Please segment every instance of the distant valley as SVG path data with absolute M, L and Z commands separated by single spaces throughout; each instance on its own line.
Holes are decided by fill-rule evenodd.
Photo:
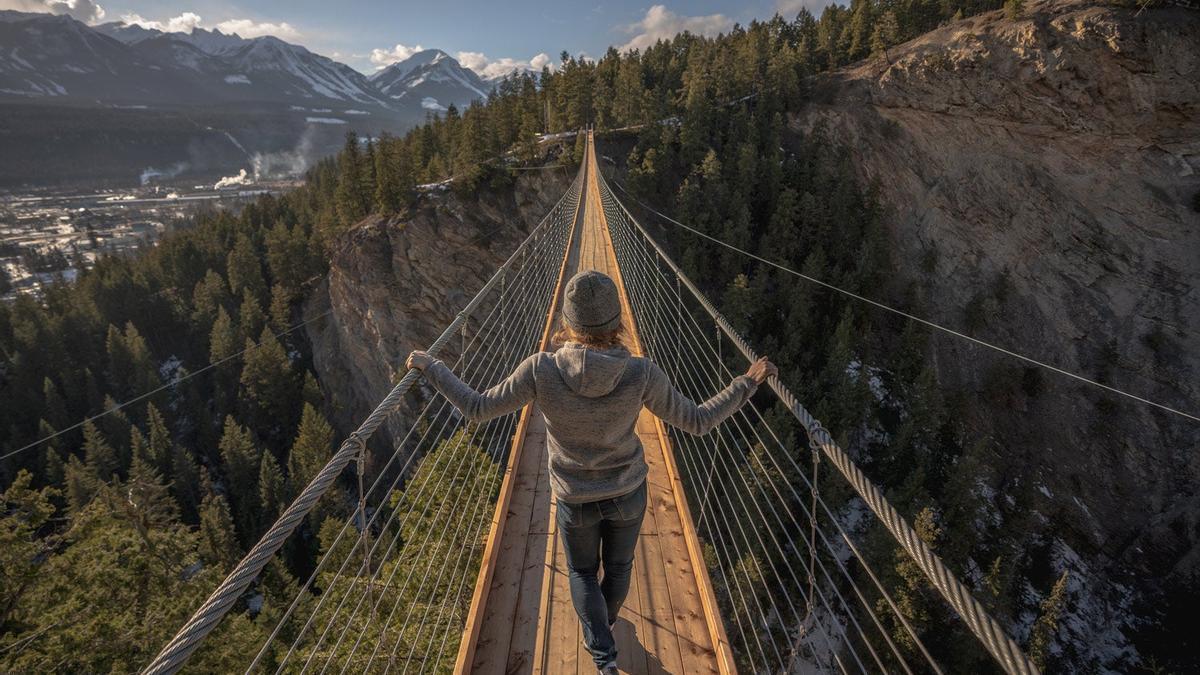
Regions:
M 207 181 L 244 169 L 261 180 L 294 177 L 314 160 L 335 151 L 350 130 L 365 136 L 402 132 L 436 114 L 486 98 L 498 80 L 486 80 L 439 49 L 424 50 L 368 76 L 334 60 L 271 36 L 248 39 L 214 30 L 195 29 L 190 33 L 170 33 L 117 22 L 90 27 L 68 16 L 0 11 L 0 139 L 6 151 L 0 155 L 0 190 L 14 191 L 63 186 L 125 186 L 170 180 Z

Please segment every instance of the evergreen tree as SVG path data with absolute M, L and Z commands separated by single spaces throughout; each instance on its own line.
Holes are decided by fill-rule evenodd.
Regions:
M 293 299 L 290 291 L 281 284 L 277 284 L 272 287 L 270 310 L 270 327 L 274 332 L 282 333 L 291 327 L 291 304 Z
M 77 456 L 72 454 L 68 456 L 64 469 L 64 490 L 69 512 L 74 515 L 80 512 L 92 501 L 103 485 L 91 469 L 83 464 Z
M 252 340 L 262 332 L 267 323 L 267 318 L 258 299 L 248 291 L 244 291 L 242 304 L 240 308 L 238 325 L 241 331 L 242 340 Z
M 43 377 L 43 411 L 42 416 L 51 427 L 58 429 L 70 426 L 71 420 L 67 410 L 67 405 L 59 392 L 58 388 L 49 377 Z
M 145 459 L 159 474 L 166 477 L 172 475 L 172 437 L 164 417 L 153 403 L 147 403 L 146 419 L 148 443 L 147 448 L 148 453 Z
M 200 468 L 193 459 L 190 452 L 186 448 L 175 444 L 172 448 L 172 470 L 173 480 L 171 484 L 172 493 L 180 507 L 182 519 L 186 522 L 193 523 L 197 522 L 198 512 L 202 497 Z
M 231 300 L 228 286 L 222 276 L 215 270 L 209 269 L 202 280 L 196 283 L 193 293 L 193 303 L 192 322 L 197 325 L 211 325 L 216 318 L 218 308 L 228 306 Z
M 238 379 L 241 368 L 241 359 L 235 356 L 239 350 L 239 332 L 233 321 L 223 307 L 219 307 L 210 335 L 209 359 L 211 364 L 216 364 L 213 397 L 218 414 L 232 410 L 235 399 Z
M 38 532 L 56 512 L 52 500 L 58 496 L 58 490 L 47 486 L 38 490 L 32 488 L 32 474 L 22 469 L 0 497 L 0 588 L 0 626 L 8 626 L 11 614 L 40 571 L 42 557 L 53 544 L 53 539 L 43 539 L 38 536 Z
M 284 492 L 285 488 L 284 479 L 277 461 L 271 452 L 263 452 L 258 479 L 260 512 L 261 521 L 264 526 L 268 526 L 273 523 L 286 505 Z
M 288 494 L 289 500 L 294 498 L 316 475 L 332 457 L 333 449 L 333 430 L 316 408 L 309 403 L 305 403 L 296 436 L 288 455 L 288 481 L 290 488 Z
M 338 158 L 337 185 L 335 195 L 336 208 L 342 227 L 347 227 L 364 217 L 369 211 L 371 193 L 366 190 L 366 183 L 363 166 L 364 162 L 360 150 L 358 137 L 353 131 L 346 135 L 346 141 Z
M 282 346 L 271 333 L 269 328 L 264 328 L 256 345 L 248 339 L 246 343 L 245 363 L 240 380 L 239 408 L 243 411 L 243 418 L 262 435 L 278 438 L 293 427 L 298 400 L 297 379 L 287 355 Z
M 267 286 L 263 274 L 259 256 L 253 243 L 246 234 L 238 234 L 233 249 L 229 252 L 226 263 L 228 281 L 231 292 L 234 297 L 243 297 L 243 303 L 247 292 L 261 304 L 267 300 Z
M 83 423 L 83 434 L 84 438 L 83 453 L 92 476 L 102 482 L 106 482 L 121 469 L 117 453 L 105 439 L 99 429 L 90 419 Z
M 1039 669 L 1045 669 L 1051 646 L 1057 633 L 1059 620 L 1065 603 L 1067 590 L 1068 572 L 1064 570 L 1055 583 L 1049 595 L 1041 602 L 1039 616 L 1031 631 L 1029 647 L 1030 658 Z
M 883 56 L 890 64 L 890 60 L 887 56 L 887 49 L 896 44 L 899 39 L 899 26 L 894 11 L 887 9 L 876 24 L 871 37 L 872 56 Z
M 258 534 L 259 516 L 258 490 L 257 479 L 260 471 L 261 453 L 249 431 L 237 424 L 232 416 L 226 416 L 223 434 L 219 444 L 224 470 L 226 493 L 229 497 L 239 539 L 247 545 L 255 540 Z

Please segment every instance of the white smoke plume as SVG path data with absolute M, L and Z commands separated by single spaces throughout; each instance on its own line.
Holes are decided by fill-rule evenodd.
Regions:
M 213 189 L 219 189 L 251 184 L 252 180 L 244 168 L 239 170 L 238 175 L 224 177 L 215 183 Z
M 174 178 L 182 173 L 189 168 L 188 162 L 178 162 L 167 168 L 163 169 L 152 167 L 148 167 L 141 172 L 140 177 L 140 185 L 144 186 L 156 179 L 169 179 Z
M 280 178 L 293 178 L 305 173 L 314 158 L 314 134 L 313 127 L 308 126 L 302 134 L 295 147 L 290 150 L 266 153 L 255 153 L 252 159 L 252 166 L 255 180 L 262 180 Z

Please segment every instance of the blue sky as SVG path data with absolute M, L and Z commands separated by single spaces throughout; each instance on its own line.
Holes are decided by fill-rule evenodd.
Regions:
M 533 2 L 529 0 L 501 2 L 464 2 L 460 0 L 107 0 L 0 0 L 0 8 L 68 13 L 90 23 L 127 20 L 165 29 L 186 30 L 195 25 L 237 32 L 245 37 L 273 34 L 339 60 L 367 73 L 407 55 L 417 47 L 443 49 L 477 71 L 499 71 L 532 63 L 555 62 L 562 51 L 599 56 L 609 47 L 647 44 L 685 29 L 713 35 L 735 23 L 768 17 L 779 10 L 792 17 L 801 6 L 820 7 L 826 0 L 709 0 L 655 3 L 642 0 Z

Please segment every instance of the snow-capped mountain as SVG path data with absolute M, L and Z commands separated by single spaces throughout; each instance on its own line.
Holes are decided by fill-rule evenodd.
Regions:
M 215 92 L 231 88 L 237 91 L 225 91 L 223 97 L 259 100 L 286 100 L 294 103 L 317 99 L 387 106 L 366 77 L 348 66 L 271 36 L 248 39 L 214 30 L 195 29 L 190 33 L 170 33 L 117 23 L 98 26 L 97 30 L 126 43 L 132 50 L 155 62 L 180 68 L 205 76 L 205 89 Z
M 155 97 L 156 93 L 171 95 L 179 89 L 177 82 L 153 62 L 144 58 L 125 45 L 93 30 L 68 16 L 0 11 L 0 98 L 92 99 L 105 98 L 117 103 Z
M 405 60 L 388 66 L 372 75 L 370 79 L 371 83 L 394 104 L 410 110 L 419 105 L 421 111 L 443 112 L 452 104 L 461 109 L 474 100 L 487 98 L 491 86 L 474 72 L 460 65 L 458 61 L 441 50 L 429 49 L 417 53 Z

